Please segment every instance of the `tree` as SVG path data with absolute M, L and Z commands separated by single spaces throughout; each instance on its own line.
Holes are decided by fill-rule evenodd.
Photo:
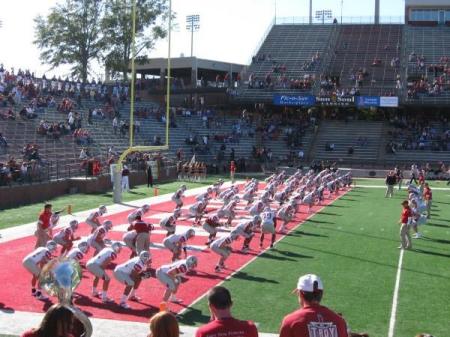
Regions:
M 105 46 L 101 32 L 101 23 L 104 6 L 104 0 L 64 0 L 64 3 L 58 4 L 52 8 L 50 14 L 46 17 L 39 16 L 35 18 L 35 39 L 34 43 L 41 51 L 40 58 L 43 63 L 51 65 L 51 69 L 66 64 L 71 65 L 72 76 L 86 82 L 89 74 L 90 61 L 99 59 Z
M 132 0 L 109 0 L 106 6 L 105 15 L 102 25 L 106 43 L 108 50 L 104 59 L 106 68 L 116 74 L 121 72 L 123 79 L 127 79 L 128 71 L 132 55 Z M 168 0 L 136 0 L 136 27 L 135 32 L 136 54 L 142 62 L 146 60 L 145 53 L 150 51 L 157 40 L 166 36 L 167 31 L 164 27 L 164 23 L 168 17 Z

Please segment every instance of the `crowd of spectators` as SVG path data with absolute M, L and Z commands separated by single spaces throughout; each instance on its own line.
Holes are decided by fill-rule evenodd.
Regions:
M 388 135 L 390 138 L 386 145 L 386 152 L 395 154 L 398 150 L 420 150 L 443 151 L 450 151 L 450 130 L 448 122 L 445 117 L 434 123 L 429 118 L 419 119 L 403 116 L 402 117 L 394 116 L 390 121 L 392 129 L 388 131 Z

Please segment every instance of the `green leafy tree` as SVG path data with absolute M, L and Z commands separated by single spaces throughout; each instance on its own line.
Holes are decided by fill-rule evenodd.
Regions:
M 89 74 L 90 64 L 91 60 L 99 60 L 104 49 L 104 43 L 101 31 L 101 24 L 103 16 L 104 6 L 104 0 L 64 0 L 64 2 L 53 7 L 47 17 L 39 16 L 35 18 L 35 39 L 34 43 L 41 51 L 40 58 L 43 63 L 51 65 L 51 70 L 61 65 L 71 65 L 72 76 L 85 82 Z
M 107 52 L 104 59 L 106 68 L 114 75 L 118 74 L 122 74 L 123 78 L 127 80 L 128 70 L 132 55 L 132 0 L 109 0 L 106 5 L 105 16 L 103 20 L 103 29 L 107 48 Z M 165 27 L 165 22 L 168 17 L 168 0 L 136 0 L 136 33 L 135 37 L 136 45 L 136 56 L 141 62 L 145 62 L 147 53 L 151 50 L 157 40 L 166 36 L 167 31 Z

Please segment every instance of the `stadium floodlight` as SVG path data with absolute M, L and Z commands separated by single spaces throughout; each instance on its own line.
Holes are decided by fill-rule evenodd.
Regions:
M 332 14 L 332 10 L 320 10 L 315 12 L 315 18 L 322 21 L 322 24 L 324 24 L 326 19 L 331 19 L 333 18 Z
M 190 15 L 186 16 L 186 29 L 191 32 L 191 57 L 193 57 L 193 50 L 194 32 L 195 32 L 199 31 L 200 27 L 200 15 L 196 14 L 192 15 Z

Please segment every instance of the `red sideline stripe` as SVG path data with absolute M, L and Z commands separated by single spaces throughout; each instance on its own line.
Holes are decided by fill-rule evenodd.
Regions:
M 18 311 L 43 312 L 52 304 L 39 301 L 31 296 L 30 287 L 31 276 L 22 266 L 22 259 L 33 250 L 35 240 L 33 236 L 23 238 L 0 244 L 0 265 L 8 266 L 0 275 L 0 307 L 4 309 L 8 308 Z M 165 288 L 154 277 L 143 281 L 137 293 L 142 299 L 142 303 L 129 302 L 131 309 L 127 310 L 121 308 L 116 304 L 103 304 L 99 299 L 90 297 L 93 276 L 88 272 L 83 272 L 83 279 L 76 292 L 79 296 L 73 302 L 89 315 L 99 318 L 143 322 L 147 322 L 152 313 L 158 309 Z M 227 269 L 217 275 L 213 270 L 218 260 L 218 256 L 208 250 L 200 252 L 190 252 L 198 257 L 199 262 L 196 274 L 187 277 L 187 282 L 180 286 L 177 296 L 184 301 L 182 305 L 170 304 L 170 309 L 178 313 L 211 288 L 216 285 L 253 258 L 259 251 L 259 238 L 255 237 L 251 244 L 251 251 L 245 255 L 235 251 L 227 261 Z M 170 263 L 171 256 L 166 250 L 152 249 L 152 264 L 155 269 L 163 264 Z M 169 200 L 152 206 L 147 218 L 157 213 L 171 212 L 175 204 Z M 118 302 L 124 287 L 112 278 L 108 295 Z M 113 215 L 107 214 L 106 218 L 117 224 L 127 223 L 127 216 L 131 211 L 124 211 Z M 299 213 L 287 227 L 290 228 L 303 221 L 312 214 Z M 129 250 L 124 248 L 115 262 L 118 264 L 124 262 L 129 256 Z M 207 238 L 198 236 L 188 243 L 195 245 L 204 245 Z M 77 234 L 86 236 L 89 232 L 89 227 L 83 222 Z M 322 206 L 314 206 L 311 212 L 316 213 L 323 205 L 327 205 L 334 201 L 335 197 L 324 201 Z M 113 231 L 107 235 L 112 239 L 120 240 L 123 233 Z M 154 234 L 150 237 L 152 242 L 162 242 L 164 236 L 160 234 Z M 186 206 L 195 202 L 195 197 L 186 197 L 184 201 Z M 242 237 L 232 247 L 238 250 L 242 247 Z M 270 235 L 266 235 L 264 247 L 270 245 Z M 92 249 L 88 254 L 89 259 L 92 255 Z M 112 277 L 112 269 L 109 273 Z M 305 211 L 303 206 L 301 211 Z M 114 265 L 109 268 L 113 269 Z

